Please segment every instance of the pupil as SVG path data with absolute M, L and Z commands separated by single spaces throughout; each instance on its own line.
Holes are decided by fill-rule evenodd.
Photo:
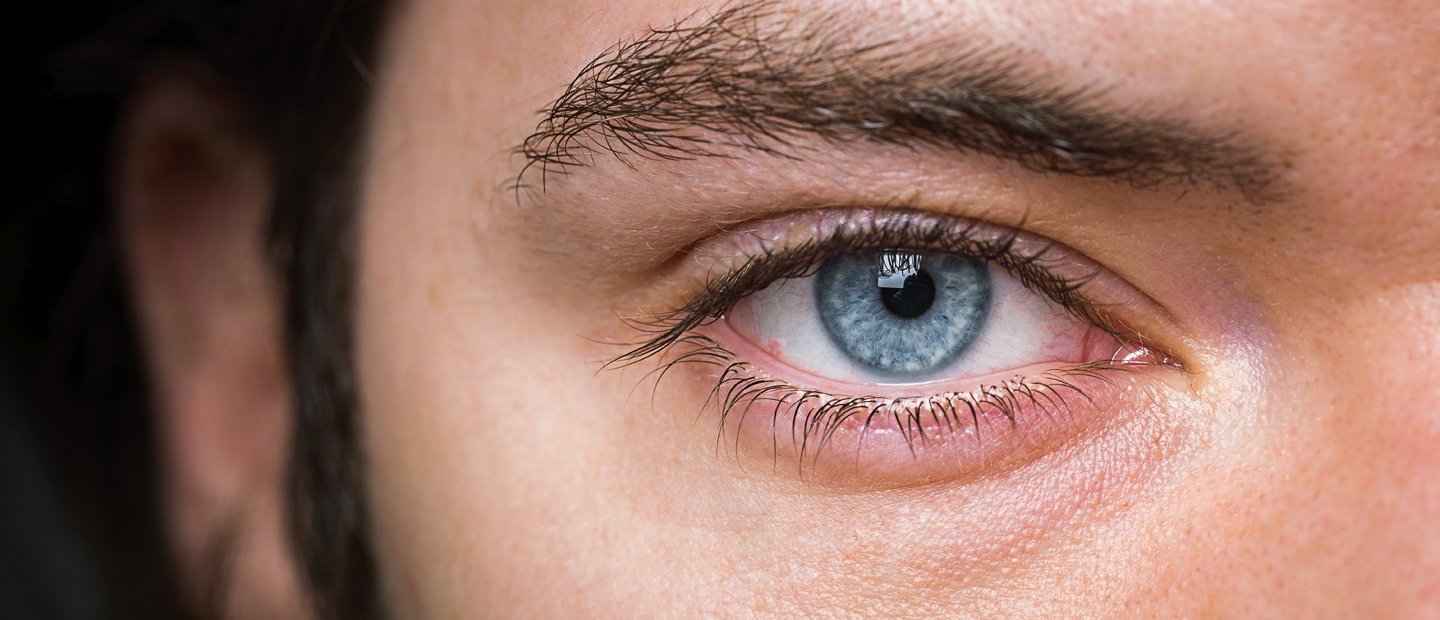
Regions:
M 911 319 L 923 315 L 934 304 L 936 293 L 934 281 L 927 271 L 921 270 L 906 277 L 901 288 L 880 287 L 881 298 L 884 305 L 890 312 L 902 318 Z

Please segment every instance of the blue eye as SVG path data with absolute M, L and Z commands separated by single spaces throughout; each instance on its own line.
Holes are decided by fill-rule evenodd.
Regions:
M 814 296 L 818 317 L 830 339 L 844 354 L 881 375 L 902 379 L 919 378 L 943 369 L 965 354 L 974 344 L 986 323 L 992 300 L 991 278 L 985 266 L 975 259 L 944 253 L 922 253 L 910 251 L 873 251 L 832 258 L 821 265 L 815 275 Z
M 980 377 L 1055 361 L 1076 361 L 1086 359 L 1092 326 L 1023 284 L 1012 274 L 974 257 L 939 251 L 887 249 L 854 252 L 825 259 L 812 275 L 781 280 L 741 300 L 727 313 L 725 323 L 743 339 L 783 366 L 772 365 L 800 386 L 826 384 L 832 390 L 842 390 L 834 381 L 860 386 L 906 385 Z M 868 392 L 868 387 L 845 387 L 849 394 Z

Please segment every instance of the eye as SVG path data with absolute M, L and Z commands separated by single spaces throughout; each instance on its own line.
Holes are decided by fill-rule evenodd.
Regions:
M 1087 350 L 1101 347 L 1108 336 L 1044 296 L 1025 287 L 1012 274 L 975 258 L 944 252 L 885 250 L 858 252 L 825 260 L 814 275 L 778 281 L 738 302 L 725 317 L 735 334 L 799 373 L 862 387 L 874 384 L 902 384 L 981 377 L 1045 362 L 1084 362 Z
M 1163 314 L 1126 282 L 1085 257 L 1053 241 L 1015 230 L 915 212 L 864 211 L 765 223 L 695 253 L 694 264 L 708 268 L 703 292 L 644 327 L 651 339 L 613 362 L 630 365 L 653 355 L 664 355 L 663 376 L 679 365 L 698 369 L 704 405 L 719 414 L 717 440 L 730 436 L 736 449 L 767 455 L 776 465 L 789 456 L 801 474 L 833 481 L 875 480 L 904 484 L 974 474 L 1032 458 L 1121 412 L 1120 404 L 1143 394 L 1146 370 L 1177 368 L 1168 356 L 1144 344 L 1148 339 L 1127 324 L 1151 325 L 1143 317 Z

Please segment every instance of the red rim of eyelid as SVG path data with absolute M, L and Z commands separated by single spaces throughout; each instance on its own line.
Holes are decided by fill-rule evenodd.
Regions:
M 785 382 L 799 389 L 807 389 L 838 396 L 869 396 L 898 399 L 927 397 L 946 392 L 966 392 L 1020 377 L 1033 377 L 1044 373 L 1091 364 L 1108 362 L 1132 364 L 1153 363 L 1154 354 L 1147 349 L 1127 345 L 1094 325 L 1087 326 L 1081 361 L 1049 360 L 974 377 L 940 379 L 910 383 L 856 385 L 798 368 L 780 359 L 735 329 L 726 316 L 697 330 L 724 348 L 738 360 L 742 360 L 774 379 Z

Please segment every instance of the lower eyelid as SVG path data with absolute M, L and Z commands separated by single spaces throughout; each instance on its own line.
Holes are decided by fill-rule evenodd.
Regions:
M 699 380 L 714 386 L 709 404 L 718 419 L 716 441 L 813 482 L 839 487 L 889 488 L 963 479 L 1020 465 L 1110 420 L 1126 401 L 1149 402 L 1144 392 L 1158 387 L 1147 373 L 1166 371 L 1140 360 L 1061 366 L 1054 365 L 1023 369 L 1028 375 L 998 376 L 947 392 L 942 381 L 924 385 L 937 391 L 917 397 L 914 388 L 888 396 L 878 393 L 860 397 L 835 396 L 816 388 L 802 388 L 775 378 L 704 336 L 691 336 L 679 357 L 699 372 Z

